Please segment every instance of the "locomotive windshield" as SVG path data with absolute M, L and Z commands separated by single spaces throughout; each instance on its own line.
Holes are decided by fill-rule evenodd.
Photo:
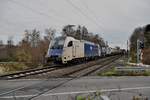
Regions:
M 65 40 L 65 37 L 59 37 L 55 38 L 52 44 L 51 49 L 63 49 L 64 44 Z

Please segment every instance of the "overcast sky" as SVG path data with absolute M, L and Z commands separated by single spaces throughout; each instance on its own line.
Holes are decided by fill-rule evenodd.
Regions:
M 67 24 L 81 25 L 85 25 L 91 33 L 92 32 L 97 33 L 101 35 L 104 39 L 108 41 L 111 46 L 119 45 L 120 46 L 125 48 L 127 39 L 129 38 L 132 32 L 136 27 L 145 25 L 149 23 L 150 23 L 150 0 L 0 0 L 0 40 L 4 40 L 5 41 L 7 40 L 9 36 L 13 36 L 15 41 L 17 42 L 23 35 L 23 33 L 25 29 L 33 29 L 35 28 L 39 30 L 43 33 L 45 28 L 49 28 L 50 27 L 54 28 L 59 32 L 60 32 L 63 26 Z

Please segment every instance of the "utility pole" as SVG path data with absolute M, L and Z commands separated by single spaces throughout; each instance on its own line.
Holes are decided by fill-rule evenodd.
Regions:
M 127 39 L 127 53 L 128 63 L 130 58 L 129 55 L 129 41 Z
M 139 42 L 140 42 L 138 38 L 137 40 L 137 63 L 139 63 Z
M 83 36 L 82 31 L 80 31 L 80 40 L 82 40 Z
M 141 61 L 143 52 L 142 51 L 144 48 L 144 42 L 139 40 L 138 38 L 137 40 L 137 63 L 139 63 Z

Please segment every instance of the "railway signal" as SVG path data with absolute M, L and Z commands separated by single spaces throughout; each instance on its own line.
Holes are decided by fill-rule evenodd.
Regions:
M 140 43 L 139 47 L 140 49 L 144 49 L 144 42 L 140 41 L 139 45 Z
M 138 38 L 137 41 L 137 63 L 139 63 L 142 59 L 142 53 L 143 55 L 142 51 L 144 48 L 144 42 L 139 40 Z

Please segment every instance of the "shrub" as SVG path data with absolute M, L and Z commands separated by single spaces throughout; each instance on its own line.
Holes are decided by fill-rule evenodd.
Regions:
M 0 67 L 3 73 L 9 73 L 17 71 L 21 71 L 22 70 L 27 69 L 27 67 L 24 63 L 10 62 L 9 63 L 1 64 L 0 63 Z
M 78 95 L 77 100 L 86 100 L 86 98 L 81 96 L 79 96 Z
M 114 70 L 110 71 L 102 73 L 98 73 L 99 76 L 150 76 L 150 71 L 134 72 L 136 71 L 117 71 Z
M 148 49 L 144 49 L 143 52 L 143 58 L 142 62 L 145 64 L 146 64 L 150 65 L 150 48 Z
M 17 61 L 22 62 L 31 62 L 31 55 L 28 51 L 27 53 L 23 48 L 22 50 L 18 50 L 16 54 L 16 57 Z
M 102 73 L 102 76 L 115 76 L 117 74 L 113 71 L 110 72 Z

